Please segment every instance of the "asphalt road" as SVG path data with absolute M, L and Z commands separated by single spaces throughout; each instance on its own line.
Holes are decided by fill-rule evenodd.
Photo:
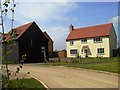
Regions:
M 97 72 L 84 69 L 76 69 L 64 67 L 52 66 L 47 66 L 49 67 L 42 66 L 38 64 L 28 64 L 24 65 L 24 66 L 21 71 L 23 73 L 25 73 L 29 71 L 31 75 L 35 77 L 40 80 L 50 88 L 118 88 L 118 75 L 102 73 L 99 73 Z M 15 71 L 17 66 L 19 65 L 9 65 L 10 70 L 11 70 Z

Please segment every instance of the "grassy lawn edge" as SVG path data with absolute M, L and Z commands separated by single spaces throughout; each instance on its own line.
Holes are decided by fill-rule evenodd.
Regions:
M 85 59 L 83 63 L 79 63 L 76 59 L 76 62 L 72 63 L 71 62 L 67 63 L 63 62 L 57 63 L 45 63 L 40 66 L 62 66 L 76 68 L 81 68 L 93 70 L 102 71 L 100 72 L 104 71 L 104 72 L 119 73 L 120 75 L 120 66 L 119 68 L 120 63 L 119 59 L 116 57 L 114 58 L 104 58 L 100 60 L 101 59 L 92 58 L 94 59 L 90 58 Z
M 8 80 L 4 79 L 4 76 L 3 79 L 3 86 L 2 84 L 3 89 L 29 89 L 29 88 L 33 89 L 37 89 L 46 90 L 46 88 L 42 85 L 44 84 L 42 84 L 37 80 L 33 78 L 20 79 Z M 6 82 L 7 82 L 7 83 L 6 84 Z

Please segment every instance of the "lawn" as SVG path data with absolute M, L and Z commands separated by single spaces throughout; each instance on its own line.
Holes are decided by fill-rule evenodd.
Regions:
M 40 82 L 33 78 L 22 79 L 8 80 L 5 79 L 5 76 L 3 76 L 3 81 L 2 85 L 3 89 L 8 89 L 12 88 L 13 89 L 17 89 L 21 90 L 22 88 L 22 90 L 31 88 L 36 89 L 42 90 L 46 90 L 46 89 Z
M 100 58 L 102 59 L 98 58 L 90 58 L 82 59 L 82 62 L 81 62 L 77 59 L 73 59 L 72 61 L 67 63 L 63 62 L 57 63 L 59 62 L 53 63 L 42 64 L 44 65 L 42 66 L 52 66 L 50 65 L 55 66 L 63 66 L 70 67 L 79 68 L 83 68 L 95 70 L 108 71 L 106 72 L 120 73 L 120 71 L 119 67 L 120 61 L 118 57 L 113 57 L 115 58 Z

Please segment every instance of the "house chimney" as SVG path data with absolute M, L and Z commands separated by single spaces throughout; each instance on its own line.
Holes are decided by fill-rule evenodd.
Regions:
M 74 26 L 72 26 L 72 23 L 69 27 L 69 30 L 70 32 L 74 30 Z

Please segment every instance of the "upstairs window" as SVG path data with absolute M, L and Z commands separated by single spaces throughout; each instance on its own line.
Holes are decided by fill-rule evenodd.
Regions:
M 70 45 L 73 45 L 74 43 L 74 41 L 70 41 Z
M 72 49 L 74 50 L 70 50 L 70 54 L 77 54 L 77 49 Z
M 81 39 L 82 44 L 83 43 L 87 43 L 87 38 L 83 38 L 85 39 Z
M 98 48 L 97 51 L 98 54 L 104 54 L 104 48 Z
M 94 40 L 94 42 L 102 42 L 102 38 L 100 37 L 95 37 Z

